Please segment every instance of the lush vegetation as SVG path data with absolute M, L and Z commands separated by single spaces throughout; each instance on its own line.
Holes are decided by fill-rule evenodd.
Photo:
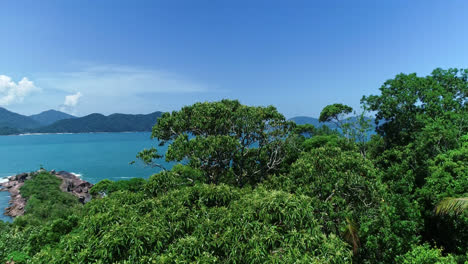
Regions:
M 195 104 L 161 116 L 152 130 L 152 137 L 168 147 L 166 153 L 159 153 L 157 148 L 143 150 L 138 156 L 144 163 L 158 167 L 158 159 L 181 162 L 170 170 L 163 170 L 149 178 L 115 182 L 104 180 L 92 187 L 93 200 L 82 207 L 56 192 L 59 182 L 44 175 L 37 177 L 21 190 L 28 199 L 27 213 L 10 224 L 0 225 L 0 257 L 4 260 L 13 259 L 18 263 L 403 263 L 468 263 L 468 214 L 467 210 L 468 182 L 468 70 L 436 69 L 431 75 L 423 77 L 412 74 L 401 74 L 383 84 L 378 95 L 365 96 L 362 100 L 362 108 L 375 114 L 375 120 L 365 116 L 366 111 L 355 116 L 353 108 L 340 104 L 327 105 L 320 117 L 321 121 L 335 123 L 339 129 L 296 124 L 287 120 L 273 107 L 250 107 L 231 100 Z M 52 195 L 34 194 L 34 185 L 41 185 L 47 182 Z M 377 133 L 369 137 L 375 127 Z M 53 212 L 67 209 L 66 213 Z
M 57 177 L 46 172 L 41 172 L 26 182 L 20 189 L 22 196 L 27 199 L 27 203 L 24 216 L 17 217 L 13 224 L 0 222 L 0 258 L 2 261 L 13 260 L 17 263 L 25 263 L 30 260 L 30 256 L 34 255 L 50 244 L 57 243 L 61 237 L 69 232 L 77 225 L 82 209 L 82 204 L 71 194 L 61 191 L 60 187 L 61 181 Z

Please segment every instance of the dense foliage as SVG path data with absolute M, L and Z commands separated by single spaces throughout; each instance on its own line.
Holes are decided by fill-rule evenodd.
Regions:
M 153 129 L 152 137 L 158 139 L 163 144 L 170 142 L 166 157 L 166 161 L 179 161 L 188 160 L 189 165 L 205 172 L 206 178 L 206 183 L 229 183 L 241 186 L 248 184 L 255 184 L 263 180 L 268 175 L 277 171 L 287 156 L 287 135 L 291 133 L 294 123 L 289 121 L 273 107 L 251 107 L 242 105 L 237 101 L 223 100 L 215 103 L 197 103 L 191 106 L 184 107 L 179 111 L 163 114 Z
M 60 187 L 61 181 L 57 177 L 46 172 L 42 172 L 27 180 L 20 190 L 23 197 L 27 199 L 27 205 L 25 209 L 25 214 L 16 218 L 13 224 L 0 222 L 0 258 L 2 261 L 13 260 L 17 263 L 24 263 L 43 248 L 49 245 L 59 242 L 60 238 L 72 230 L 77 224 L 82 208 L 81 203 L 71 194 L 61 191 Z
M 353 263 L 468 263 L 468 147 L 467 70 L 436 70 L 430 76 L 420 77 L 415 74 L 401 74 L 383 84 L 380 94 L 362 98 L 363 108 L 376 114 L 377 133 L 369 137 L 370 119 L 362 113 L 355 115 L 349 106 L 337 103 L 324 108 L 320 120 L 326 122 L 336 122 L 339 129 L 291 123 L 273 107 L 250 107 L 230 100 L 208 103 L 198 103 L 161 116 L 153 128 L 152 137 L 168 147 L 166 153 L 159 153 L 157 148 L 143 150 L 136 156 L 149 165 L 158 166 L 158 159 L 181 162 L 169 170 L 164 170 L 145 179 L 134 179 L 116 182 L 104 180 L 95 185 L 91 191 L 93 199 L 83 207 L 58 189 L 59 181 L 44 174 L 37 176 L 20 190 L 28 200 L 26 215 L 18 218 L 11 224 L 0 224 L 0 258 L 18 263 Z

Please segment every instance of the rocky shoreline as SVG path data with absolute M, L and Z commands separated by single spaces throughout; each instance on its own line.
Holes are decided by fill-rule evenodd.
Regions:
M 38 174 L 42 172 L 47 172 L 44 170 L 40 170 L 36 172 L 24 173 L 9 177 L 7 182 L 0 183 L 0 191 L 9 191 L 11 198 L 9 204 L 10 206 L 5 209 L 4 215 L 14 217 L 23 215 L 27 201 L 20 195 L 20 189 L 24 184 L 24 182 L 31 179 Z M 90 183 L 83 180 L 71 173 L 64 171 L 57 172 L 53 170 L 48 173 L 57 177 L 63 181 L 59 188 L 63 191 L 70 193 L 75 196 L 83 204 L 91 200 L 91 196 L 89 191 L 93 185 Z

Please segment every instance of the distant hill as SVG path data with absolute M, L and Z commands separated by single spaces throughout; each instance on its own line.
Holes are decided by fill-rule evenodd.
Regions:
M 0 135 L 15 135 L 20 133 L 21 132 L 17 129 L 9 127 L 0 127 Z
M 8 128 L 18 130 L 30 129 L 39 127 L 41 124 L 35 120 L 27 116 L 22 115 L 6 110 L 8 109 L 2 108 L 0 106 L 0 127 L 4 128 Z
M 139 114 L 135 115 L 129 114 L 114 114 L 107 116 L 100 114 L 92 114 L 82 117 L 77 117 L 55 110 L 49 110 L 35 115 L 27 116 L 15 113 L 0 107 L 0 135 L 10 135 L 24 133 L 75 133 L 98 132 L 104 132 L 151 131 L 152 127 L 156 124 L 157 119 L 162 115 L 162 112 L 156 112 L 149 114 Z
M 50 125 L 60 120 L 67 119 L 76 118 L 75 116 L 65 113 L 55 110 L 50 110 L 42 112 L 39 114 L 28 116 L 38 122 L 43 126 Z
M 326 125 L 330 128 L 333 129 L 338 129 L 338 131 L 342 131 L 337 126 L 337 125 L 331 122 L 326 122 L 322 123 L 316 118 L 304 116 L 299 116 L 288 119 L 292 121 L 299 125 L 310 124 L 317 128 Z M 370 136 L 371 135 L 376 134 L 375 130 L 376 126 L 374 121 L 375 120 L 370 118 L 369 120 L 371 121 L 370 123 L 372 127 L 372 129 L 368 132 L 369 138 Z M 349 117 L 347 120 L 355 122 L 358 118 L 354 116 L 353 117 Z
M 327 122 L 323 123 L 319 122 L 318 118 L 309 117 L 305 116 L 298 116 L 290 119 L 289 120 L 293 121 L 297 124 L 299 125 L 310 124 L 315 126 L 316 127 L 320 127 L 324 125 L 326 125 L 333 129 L 337 128 L 335 124 L 330 122 Z
M 156 124 L 156 120 L 162 115 L 162 112 L 155 112 L 153 113 L 144 115 L 142 114 L 135 115 L 127 114 L 114 114 L 107 116 L 100 114 L 91 114 L 83 117 L 61 120 L 47 126 L 31 130 L 30 132 L 41 133 L 75 133 L 98 132 L 116 132 L 139 131 L 151 131 L 152 127 Z

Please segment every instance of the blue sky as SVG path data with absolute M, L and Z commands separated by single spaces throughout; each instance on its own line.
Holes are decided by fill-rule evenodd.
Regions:
M 211 101 L 225 98 L 238 99 L 243 103 L 251 105 L 274 105 L 288 117 L 300 115 L 318 116 L 322 108 L 328 104 L 339 102 L 358 108 L 362 96 L 376 93 L 383 82 L 401 72 L 427 75 L 436 67 L 467 67 L 468 57 L 468 1 L 234 1 L 139 1 L 135 1 L 7 0 L 0 3 L 0 105 L 16 112 L 30 114 L 53 108 L 80 115 L 96 112 L 107 114 L 116 112 L 133 113 L 147 113 L 159 110 L 168 111 L 199 101 Z

